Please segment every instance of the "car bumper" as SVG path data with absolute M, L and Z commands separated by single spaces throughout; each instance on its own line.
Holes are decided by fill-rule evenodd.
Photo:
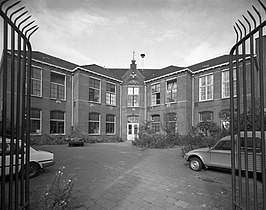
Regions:
M 41 164 L 43 168 L 49 167 L 54 165 L 56 163 L 54 161 L 50 161 L 48 162 L 40 162 L 40 164 Z

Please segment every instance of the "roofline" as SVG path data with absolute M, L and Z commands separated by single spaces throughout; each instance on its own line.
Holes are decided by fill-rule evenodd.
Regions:
M 71 72 L 73 70 L 62 67 L 52 64 L 42 61 L 41 61 L 37 59 L 32 59 L 32 61 L 36 61 L 35 62 L 43 64 L 48 65 L 52 67 L 58 68 L 63 70 Z
M 111 79 L 118 82 L 122 83 L 124 82 L 115 78 L 104 75 L 93 71 L 79 66 L 77 67 L 72 70 L 72 73 L 78 70 L 79 69 L 80 69 L 87 72 L 94 74 L 98 76 L 101 76 L 106 78 Z
M 187 71 L 193 74 L 193 73 L 189 68 L 186 68 L 173 72 L 163 75 L 162 75 L 158 77 L 157 77 L 144 81 L 144 83 L 152 82 L 152 81 L 160 79 L 166 77 L 171 76 L 175 74 L 180 73 Z
M 209 67 L 198 70 L 193 72 L 193 74 L 195 74 L 210 70 L 218 67 L 221 67 L 229 65 L 229 61 L 224 63 L 223 63 Z M 251 56 L 247 56 L 249 57 L 246 57 L 246 60 L 251 59 Z M 243 58 L 241 58 L 240 57 L 239 62 L 242 62 L 243 60 Z M 257 55 L 254 55 L 254 57 L 257 57 Z M 236 61 L 233 61 L 234 64 Z

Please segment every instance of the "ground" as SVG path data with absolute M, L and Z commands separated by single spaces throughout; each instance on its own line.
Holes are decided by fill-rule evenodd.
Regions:
M 189 169 L 188 165 L 182 156 L 180 148 L 166 149 L 157 149 L 141 150 L 128 143 L 108 143 L 104 144 L 87 144 L 83 147 L 68 147 L 68 145 L 46 146 L 41 146 L 37 149 L 48 150 L 54 152 L 56 164 L 37 177 L 30 180 L 30 186 L 32 209 L 37 209 L 40 196 L 44 193 L 47 185 L 51 183 L 58 168 L 64 166 L 66 178 L 70 174 L 74 175 L 76 179 L 73 190 L 73 196 L 70 205 L 70 209 L 75 209 L 79 210 L 92 209 L 134 210 L 141 209 L 189 209 L 193 210 L 208 209 L 212 210 L 219 209 L 231 209 L 231 174 L 223 171 L 205 170 L 199 172 L 195 172 Z

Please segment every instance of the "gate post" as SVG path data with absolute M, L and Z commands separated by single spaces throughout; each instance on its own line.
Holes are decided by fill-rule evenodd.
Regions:
M 235 23 L 234 29 L 237 37 L 236 44 L 231 48 L 229 62 L 230 86 L 230 122 L 232 145 L 231 153 L 232 175 L 232 209 L 266 209 L 266 150 L 265 143 L 266 139 L 265 132 L 266 115 L 265 114 L 265 102 L 266 98 L 265 93 L 265 86 L 266 78 L 264 57 L 266 57 L 264 37 L 265 35 L 263 30 L 266 25 L 266 20 L 263 21 L 260 13 L 254 5 L 252 7 L 257 17 L 255 18 L 249 10 L 247 12 L 253 23 L 253 28 L 250 20 L 243 15 L 244 20 L 248 26 L 248 30 L 241 20 Z M 259 0 L 258 3 L 266 14 L 266 6 Z M 252 172 L 252 180 L 249 173 L 249 172 Z M 260 19 L 258 25 L 256 19 Z M 237 76 L 234 77 L 234 70 Z M 233 84 L 236 79 L 236 86 Z M 258 178 L 261 177 L 261 182 Z
M 23 11 L 26 7 L 19 7 L 20 1 L 9 5 L 9 0 L 5 0 L 0 3 L 0 21 L 3 21 L 3 41 L 2 63 L 0 63 L 0 81 L 1 86 L 0 99 L 2 103 L 0 119 L 1 123 L 0 143 L 1 143 L 0 153 L 1 161 L 1 185 L 0 192 L 1 196 L 0 205 L 0 209 L 29 209 L 29 165 L 30 135 L 31 79 L 31 56 L 32 50 L 30 42 L 31 35 L 38 29 L 37 25 L 31 26 L 34 21 L 28 22 L 31 16 L 25 17 L 27 11 Z M 9 106 L 6 104 L 12 104 Z

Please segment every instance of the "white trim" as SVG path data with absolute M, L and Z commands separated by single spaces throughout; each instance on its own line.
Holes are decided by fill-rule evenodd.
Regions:
M 176 100 L 171 102 L 167 102 L 167 92 L 168 94 L 167 83 L 170 81 L 175 80 L 176 81 L 176 94 L 178 94 L 178 87 L 177 86 L 178 86 L 177 82 L 177 78 L 176 77 L 172 78 L 165 80 L 165 104 L 177 103 L 178 99 L 177 101 L 177 97 Z
M 66 74 L 59 72 L 51 70 L 50 71 L 50 82 L 49 84 L 52 84 L 50 83 L 54 84 L 62 86 L 64 86 L 64 99 L 59 99 L 65 101 L 66 101 Z M 51 73 L 59 74 L 60 75 L 64 76 L 64 85 L 63 85 L 60 83 L 52 82 L 51 79 Z M 57 99 L 57 96 L 56 98 L 52 97 L 51 96 L 51 85 L 50 87 L 50 99 Z
M 150 86 L 151 91 L 150 92 L 150 100 L 151 98 L 150 105 L 153 106 L 157 106 L 161 104 L 161 83 L 159 82 L 155 83 L 152 83 Z M 158 104 L 152 104 L 152 97 L 155 93 L 155 95 L 158 93 L 160 93 L 160 103 Z M 157 85 L 159 84 L 160 86 L 160 91 L 158 92 L 152 93 L 152 86 Z
M 199 84 L 198 86 L 199 90 L 198 88 L 199 94 L 198 94 L 199 96 L 199 102 L 208 101 L 213 100 L 214 98 L 214 78 L 213 73 L 209 73 L 209 74 L 202 75 L 198 77 L 198 84 Z M 211 85 L 207 85 L 207 82 L 205 86 L 201 86 L 200 83 L 200 79 L 204 77 L 206 78 L 208 76 L 212 76 L 212 83 Z M 209 87 L 212 86 L 212 97 L 209 99 L 207 99 L 207 87 Z M 202 100 L 201 97 L 201 87 L 205 87 L 206 89 L 205 94 L 206 92 L 206 96 L 205 99 Z
M 106 87 L 106 94 L 108 93 L 110 94 L 114 94 L 115 96 L 115 101 L 114 102 L 115 104 L 108 104 L 106 100 L 106 95 L 105 96 L 105 101 L 106 105 L 112 106 L 116 106 L 117 103 L 116 102 L 117 98 L 116 83 L 111 83 L 113 82 L 106 81 L 106 86 L 107 88 L 107 83 L 114 85 L 115 89 L 115 92 L 113 93 L 109 91 L 108 92 Z
M 36 59 L 32 59 L 32 61 L 43 64 L 47 65 L 51 67 L 55 67 L 55 68 L 67 71 L 71 72 L 73 70 L 62 67 L 56 65 L 41 61 Z
M 80 69 L 81 70 L 94 74 L 98 76 L 99 76 L 113 80 L 118 82 L 122 83 L 124 82 L 115 78 L 109 77 L 105 75 L 95 72 L 91 70 L 86 69 L 82 67 L 77 67 L 73 69 L 72 72 L 74 72 Z
M 44 70 L 40 67 L 31 66 L 41 71 L 41 79 L 40 80 L 35 78 L 34 77 L 33 79 L 31 75 L 31 81 L 32 80 L 40 81 L 40 95 L 33 95 L 31 92 L 31 96 L 36 97 L 42 97 L 43 94 L 41 93 L 43 93 L 42 88 L 43 84 L 42 86 L 43 78 L 43 74 L 42 76 L 43 71 Z M 31 83 L 32 85 L 32 82 Z
M 193 70 L 192 72 L 189 68 L 184 68 L 184 69 L 169 73 L 155 78 L 148 80 L 144 81 L 144 83 L 146 83 L 161 79 L 162 78 L 163 78 L 174 75 L 180 73 L 187 71 L 193 74 Z
M 98 102 L 96 101 L 90 101 L 89 97 L 88 100 L 90 102 L 91 102 L 99 104 L 101 104 L 101 86 L 102 80 L 98 78 L 89 76 L 89 80 L 92 79 L 100 81 L 100 85 L 99 89 L 92 87 L 89 86 L 89 90 L 91 88 L 97 90 L 99 90 L 99 101 Z M 90 84 L 90 81 L 89 82 Z
M 108 122 L 109 123 L 111 124 L 112 122 L 114 125 L 114 133 L 107 133 L 107 131 L 105 131 L 105 132 L 107 136 L 116 135 L 116 115 L 114 114 L 106 114 L 106 119 L 107 117 L 107 116 L 112 115 L 110 116 L 114 116 L 114 122 L 107 121 L 107 118 L 105 121 L 106 125 L 105 123 L 105 129 Z
M 89 112 L 89 116 L 91 113 L 96 114 L 98 114 L 99 118 L 99 121 L 96 121 L 88 119 L 88 126 L 90 122 L 98 122 L 99 124 L 99 132 L 97 133 L 89 133 L 89 126 L 88 129 L 88 135 L 94 136 L 92 135 L 97 135 L 97 136 L 101 134 L 101 113 L 93 111 L 93 112 Z

